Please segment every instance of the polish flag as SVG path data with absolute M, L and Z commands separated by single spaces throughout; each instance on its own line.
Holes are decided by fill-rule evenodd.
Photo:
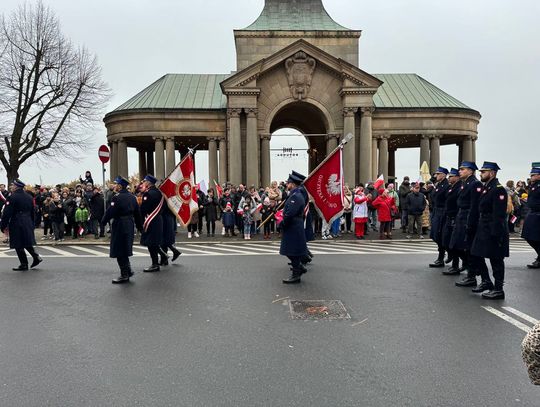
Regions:
M 275 220 L 278 225 L 283 221 L 283 210 L 278 210 L 274 215 Z
M 342 157 L 343 145 L 330 154 L 304 181 L 304 187 L 311 197 L 316 208 L 323 219 L 329 224 L 342 215 L 344 209 L 343 198 L 343 174 Z
M 261 210 L 263 206 L 262 202 L 261 204 L 260 202 L 256 207 L 251 210 L 251 212 L 252 214 L 256 212 Z
M 379 190 L 380 188 L 384 187 L 384 176 L 382 175 L 381 174 L 375 182 L 374 185 L 375 190 Z
M 223 195 L 223 190 L 221 186 L 214 180 L 213 181 L 215 185 L 217 198 L 220 199 Z
M 194 178 L 194 163 L 192 155 L 188 154 L 177 166 L 173 171 L 159 186 L 160 191 L 162 192 L 166 200 L 170 210 L 174 213 L 181 222 L 184 227 L 189 223 L 193 214 L 199 209 L 198 200 Z

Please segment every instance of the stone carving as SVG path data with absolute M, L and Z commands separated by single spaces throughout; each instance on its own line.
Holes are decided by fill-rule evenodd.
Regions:
M 287 74 L 288 82 L 293 99 L 301 100 L 306 98 L 309 92 L 312 80 L 313 73 L 315 69 L 316 63 L 315 59 L 307 56 L 305 52 L 299 51 L 292 57 L 287 59 L 285 63 Z

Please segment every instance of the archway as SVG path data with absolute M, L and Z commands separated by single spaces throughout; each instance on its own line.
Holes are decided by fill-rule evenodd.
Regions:
M 312 104 L 304 102 L 294 102 L 288 104 L 279 110 L 272 119 L 270 130 L 272 135 L 270 144 L 271 150 L 271 180 L 283 180 L 292 169 L 308 174 L 326 157 L 326 140 L 328 124 L 324 115 L 317 107 Z

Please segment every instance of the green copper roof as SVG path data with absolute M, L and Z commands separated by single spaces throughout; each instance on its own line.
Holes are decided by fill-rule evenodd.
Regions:
M 375 106 L 381 108 L 463 108 L 470 109 L 468 106 L 451 96 L 416 74 L 372 74 L 384 83 L 374 96 Z
M 242 30 L 261 31 L 349 31 L 349 29 L 337 24 L 329 15 L 322 4 L 322 0 L 266 0 L 264 9 L 256 21 Z
M 167 74 L 121 105 L 114 111 L 168 109 L 213 110 L 226 108 L 226 97 L 221 93 L 220 83 L 227 78 L 230 74 Z M 451 96 L 416 74 L 373 74 L 384 83 L 373 97 L 376 108 L 459 108 L 470 109 L 468 106 Z
M 229 76 L 228 74 L 167 74 L 159 79 L 117 108 L 115 111 L 125 110 L 148 109 L 219 109 L 224 107 L 226 103 L 226 98 L 222 93 L 219 84 Z

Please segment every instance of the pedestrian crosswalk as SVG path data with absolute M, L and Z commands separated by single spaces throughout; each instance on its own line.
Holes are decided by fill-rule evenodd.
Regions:
M 316 255 L 363 255 L 398 254 L 402 255 L 419 254 L 430 254 L 436 252 L 436 244 L 429 240 L 419 241 L 395 241 L 316 241 L 308 243 L 312 253 Z M 280 241 L 267 241 L 259 242 L 254 240 L 250 242 L 241 241 L 235 242 L 224 242 L 220 241 L 213 243 L 204 242 L 198 243 L 178 243 L 177 247 L 181 250 L 184 256 L 258 256 L 275 255 L 279 254 Z M 55 246 L 44 245 L 38 247 L 38 251 L 42 257 L 48 257 L 53 258 L 58 257 L 81 258 L 109 257 L 109 246 L 102 244 L 64 244 Z M 511 240 L 511 253 L 532 253 L 532 249 L 524 240 Z M 0 258 L 16 257 L 15 251 L 5 247 L 0 247 Z M 135 244 L 133 251 L 135 257 L 148 256 L 146 248 Z

